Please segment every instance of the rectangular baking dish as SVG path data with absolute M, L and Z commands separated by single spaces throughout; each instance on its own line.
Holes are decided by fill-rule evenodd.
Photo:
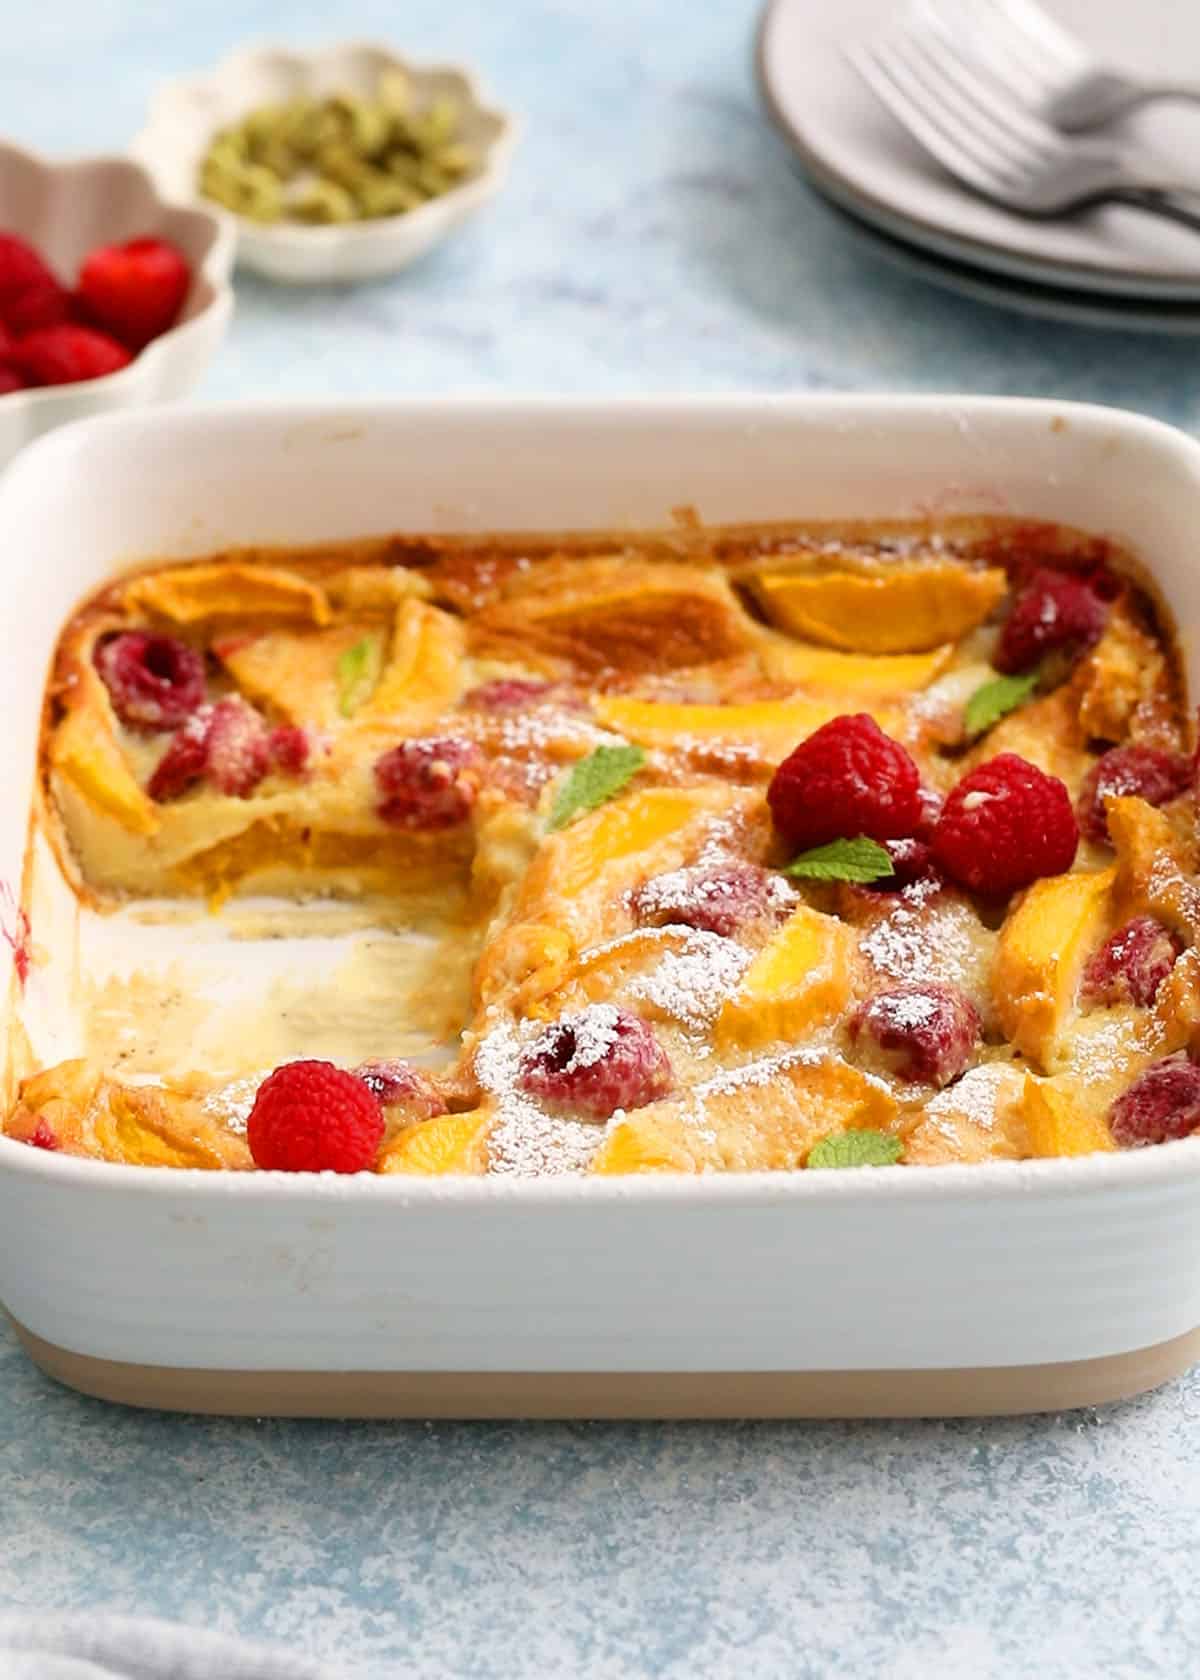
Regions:
M 256 1414 L 527 1416 L 907 1415 L 1015 1411 L 1095 1403 L 1153 1386 L 1200 1358 L 1200 1141 L 1072 1160 L 906 1170 L 592 1182 L 303 1178 L 140 1169 L 57 1156 L 0 1138 L 0 1297 L 33 1357 L 54 1376 L 93 1394 L 140 1404 Z M 43 682 L 57 632 L 74 603 L 116 569 L 140 557 L 203 554 L 226 545 L 300 543 L 398 531 L 660 527 L 683 505 L 710 522 L 983 513 L 1056 520 L 1112 535 L 1142 556 L 1176 617 L 1194 693 L 1200 608 L 1200 445 L 1135 414 L 1051 402 L 949 397 L 709 397 L 620 401 L 481 400 L 235 407 L 113 416 L 62 431 L 22 454 L 0 484 L 7 647 L 1 670 L 0 878 L 12 904 L 22 876 Z M 33 927 L 32 1001 L 54 927 Z M 19 1026 L 14 977 L 3 1054 L 8 1072 Z

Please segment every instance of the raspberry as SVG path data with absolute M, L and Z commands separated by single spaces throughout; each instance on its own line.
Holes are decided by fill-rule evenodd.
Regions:
M 852 1042 L 866 1041 L 864 1047 L 886 1071 L 903 1080 L 943 1087 L 964 1072 L 980 1033 L 981 1021 L 974 1004 L 956 988 L 931 982 L 901 984 L 870 997 L 848 1025 Z
M 301 1060 L 281 1065 L 260 1086 L 247 1121 L 247 1140 L 255 1164 L 264 1170 L 353 1173 L 371 1169 L 386 1128 L 380 1101 L 359 1078 L 323 1060 Z
M 170 801 L 180 796 L 203 777 L 207 766 L 208 750 L 208 732 L 212 710 L 204 706 L 185 722 L 171 739 L 166 750 L 147 783 L 147 791 L 151 799 L 161 803 Z
M 777 911 L 795 902 L 796 895 L 781 878 L 749 862 L 733 862 L 714 866 L 698 865 L 679 869 L 652 878 L 632 891 L 629 904 L 639 926 L 681 925 L 728 937 L 752 922 L 775 916 Z
M 177 638 L 140 632 L 123 632 L 100 645 L 95 657 L 96 667 L 109 692 L 113 707 L 122 722 L 140 732 L 155 732 L 177 727 L 205 701 L 205 668 L 201 655 Z
M 867 891 L 879 893 L 904 893 L 918 885 L 928 890 L 944 885 L 944 877 L 935 862 L 930 844 L 920 838 L 884 840 L 883 844 L 892 861 L 893 874 L 867 884 Z
M 249 796 L 271 767 L 270 733 L 261 715 L 240 696 L 232 695 L 221 700 L 214 708 L 206 736 L 206 773 L 215 788 L 226 796 L 244 798 Z
M 91 251 L 79 274 L 79 294 L 90 317 L 128 347 L 136 351 L 174 324 L 191 285 L 190 268 L 175 246 L 156 238 L 145 237 Z
M 43 328 L 60 326 L 71 319 L 71 296 L 51 274 L 43 279 L 31 282 L 23 291 L 9 302 L 4 313 L 5 323 L 13 334 L 22 337 Z
M 12 367 L 0 363 L 0 395 L 25 389 L 25 382 L 19 373 Z
M 593 1120 L 606 1120 L 616 1109 L 636 1109 L 664 1095 L 672 1085 L 670 1061 L 649 1027 L 639 1018 L 611 1004 L 596 1004 L 578 1013 L 562 1017 L 545 1028 L 522 1053 L 517 1081 L 523 1091 Z
M 1078 830 L 1066 786 L 1016 754 L 1004 753 L 982 764 L 961 780 L 948 796 L 931 842 L 935 861 L 956 882 L 985 897 L 1002 898 L 1038 878 L 1065 872 L 1072 864 L 1078 844 Z
M 406 1124 L 445 1113 L 448 1105 L 426 1076 L 403 1060 L 388 1060 L 365 1063 L 354 1069 L 354 1076 L 362 1081 L 384 1107 L 404 1105 Z
M 917 838 L 926 841 L 930 840 L 944 804 L 944 797 L 938 792 L 922 784 L 919 793 L 921 816 L 915 832 Z
M 13 355 L 16 364 L 32 384 L 44 386 L 86 381 L 100 378 L 116 372 L 128 365 L 132 359 L 128 350 L 105 334 L 83 326 L 65 323 L 39 328 L 24 335 L 17 342 Z
M 1080 829 L 1086 839 L 1098 845 L 1109 843 L 1105 803 L 1105 796 L 1136 796 L 1157 807 L 1185 792 L 1192 780 L 1192 763 L 1187 757 L 1144 745 L 1131 744 L 1111 749 L 1101 757 L 1086 775 L 1081 785 L 1076 807 Z
M 1132 920 L 1113 934 L 1088 961 L 1081 980 L 1080 1000 L 1083 1005 L 1110 1005 L 1130 1002 L 1140 1006 L 1152 1005 L 1163 981 L 1171 971 L 1183 948 L 1182 942 L 1167 928 L 1153 917 L 1144 914 Z
M 56 1136 L 46 1119 L 41 1116 L 28 1140 L 31 1146 L 44 1150 L 52 1152 L 58 1151 L 60 1147 Z
M 70 319 L 71 297 L 36 251 L 24 241 L 13 235 L 0 234 L 0 322 L 15 339 L 41 328 L 60 325 Z
M 1092 580 L 1077 574 L 1045 568 L 1034 571 L 1016 599 L 1004 625 L 993 659 L 994 668 L 1008 675 L 1030 670 L 1049 652 L 1067 648 L 1077 655 L 1097 642 L 1107 622 L 1108 608 Z
M 479 685 L 463 696 L 463 706 L 486 711 L 507 711 L 540 701 L 553 691 L 554 685 L 548 682 L 530 679 L 498 678 Z
M 267 746 L 272 765 L 281 772 L 300 776 L 307 768 L 311 750 L 311 744 L 307 731 L 299 726 L 280 725 L 270 731 Z
M 457 737 L 406 740 L 380 757 L 373 770 L 381 799 L 376 811 L 383 821 L 399 828 L 428 831 L 452 827 L 468 819 L 478 793 L 482 756 L 475 744 Z
M 837 717 L 803 741 L 776 770 L 768 791 L 768 802 L 778 831 L 801 851 L 837 839 L 864 835 L 881 840 L 912 835 L 922 820 L 921 782 L 917 766 L 903 747 L 883 733 L 869 715 L 862 713 Z
M 9 298 L 18 293 L 32 280 L 41 278 L 50 272 L 42 257 L 29 242 L 12 232 L 0 232 L 0 311 L 4 308 Z
M 1147 1068 L 1111 1106 L 1108 1117 L 1111 1132 L 1117 1147 L 1125 1149 L 1163 1143 L 1187 1136 L 1200 1125 L 1200 1068 L 1190 1061 L 1185 1053 L 1178 1053 Z

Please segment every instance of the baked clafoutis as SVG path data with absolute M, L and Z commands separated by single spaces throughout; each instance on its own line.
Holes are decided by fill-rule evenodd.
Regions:
M 60 637 L 46 703 L 35 832 L 86 915 L 216 923 L 251 904 L 286 907 L 289 939 L 324 938 L 331 903 L 379 920 L 398 950 L 418 939 L 438 1007 L 381 991 L 371 1007 L 383 1053 L 354 1065 L 315 1055 L 138 1073 L 96 1051 L 27 1070 L 5 1121 L 7 1136 L 44 1149 L 140 1165 L 435 1175 L 619 1175 L 933 1165 L 1089 1154 L 1171 1142 L 1200 1122 L 1200 887 L 1190 731 L 1170 630 L 1134 558 L 1099 537 L 999 519 L 891 526 L 705 528 L 683 514 L 673 530 L 630 537 L 390 538 L 304 551 L 246 551 L 137 569 L 83 605 Z M 39 912 L 26 893 L 36 977 Z

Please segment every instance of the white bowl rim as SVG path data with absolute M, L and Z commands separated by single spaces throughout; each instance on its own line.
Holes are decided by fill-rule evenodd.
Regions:
M 272 57 L 311 66 L 324 59 L 354 53 L 375 53 L 413 77 L 452 76 L 462 80 L 474 109 L 498 122 L 498 132 L 487 144 L 478 174 L 408 212 L 353 222 L 330 224 L 310 224 L 298 222 L 260 223 L 217 204 L 195 191 L 179 201 L 202 208 L 235 226 L 239 236 L 279 248 L 301 244 L 310 249 L 333 244 L 361 244 L 397 227 L 409 227 L 433 220 L 441 212 L 474 209 L 491 197 L 501 184 L 524 126 L 520 116 L 493 101 L 476 69 L 461 61 L 442 60 L 426 61 L 406 56 L 379 39 L 354 38 L 311 47 L 295 46 L 267 39 L 242 44 L 207 70 L 186 73 L 163 82 L 153 95 L 145 124 L 132 143 L 131 151 L 140 158 L 147 155 L 149 139 L 158 123 L 170 121 L 170 102 L 179 97 L 190 97 L 235 70 Z
M 83 154 L 62 158 L 50 158 L 37 150 L 0 138 L 0 165 L 6 156 L 19 158 L 48 174 L 59 175 L 102 167 L 118 167 L 142 177 L 158 210 L 203 217 L 212 225 L 210 242 L 192 280 L 202 275 L 211 286 L 212 296 L 198 313 L 172 326 L 144 346 L 125 367 L 95 379 L 55 385 L 27 387 L 0 396 L 15 407 L 21 400 L 32 408 L 43 407 L 57 399 L 78 398 L 81 394 L 133 385 L 179 341 L 214 311 L 227 315 L 232 310 L 233 292 L 229 277 L 233 261 L 234 231 L 223 218 L 202 201 L 182 202 L 165 197 L 153 175 L 138 159 L 122 153 Z
M 1200 1135 L 1140 1149 L 1074 1157 L 943 1165 L 901 1170 L 845 1170 L 533 1179 L 465 1176 L 423 1180 L 416 1176 L 137 1167 L 45 1151 L 0 1134 L 0 1169 L 71 1187 L 102 1187 L 142 1196 L 169 1195 L 173 1188 L 204 1198 L 231 1196 L 272 1201 L 283 1198 L 325 1206 L 365 1196 L 395 1203 L 470 1207 L 510 1199 L 533 1206 L 578 1206 L 619 1201 L 635 1206 L 669 1200 L 760 1207 L 801 1197 L 823 1201 L 859 1196 L 986 1202 L 1102 1193 L 1121 1194 L 1178 1187 L 1183 1193 L 1200 1174 Z M 1176 426 L 1118 406 L 1038 398 L 952 393 L 683 393 L 589 397 L 548 394 L 501 395 L 482 393 L 446 396 L 329 400 L 252 399 L 190 405 L 158 423 L 218 428 L 230 419 L 366 425 L 380 415 L 466 414 L 488 408 L 528 414 L 622 415 L 657 409 L 665 416 L 699 411 L 751 420 L 764 410 L 871 419 L 951 410 L 964 421 L 1006 412 L 1057 425 L 1118 427 L 1125 436 L 1188 458 L 1200 478 L 1200 443 Z M 8 471 L 20 473 L 58 450 L 69 460 L 91 434 L 132 432 L 148 418 L 136 410 L 126 410 L 68 423 L 25 448 Z

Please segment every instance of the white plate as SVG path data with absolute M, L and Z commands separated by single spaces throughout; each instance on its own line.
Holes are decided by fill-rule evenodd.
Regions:
M 889 235 L 813 189 L 825 208 L 860 246 L 898 269 L 948 291 L 1028 316 L 1098 329 L 1174 335 L 1200 335 L 1200 305 L 1172 299 L 1138 299 L 1042 285 L 957 262 Z
M 1049 223 L 1019 217 L 970 194 L 928 157 L 872 95 L 845 58 L 844 47 L 878 32 L 892 14 L 897 0 L 840 0 L 835 8 L 819 0 L 769 0 L 760 25 L 757 58 L 761 87 L 771 115 L 797 153 L 803 167 L 824 194 L 893 236 L 971 265 L 1049 285 L 1143 298 L 1200 299 L 1200 233 L 1128 206 L 1103 205 Z M 1048 0 L 1059 19 L 1104 57 L 1144 73 L 1200 79 L 1200 5 L 1186 0 Z M 1200 187 L 1200 110 L 1160 106 L 1129 123 L 1139 143 L 1171 158 L 1193 158 Z
M 0 1297 L 48 1368 L 93 1391 L 146 1402 L 226 1409 L 485 1414 L 972 1410 L 1088 1403 L 1161 1380 L 1197 1356 L 1200 1309 L 1200 1140 L 1077 1159 L 850 1172 L 534 1181 L 208 1172 L 130 1167 L 53 1154 L 0 1137 Z M 1194 693 L 1200 670 L 1200 582 L 1193 535 L 1200 520 L 1200 443 L 1137 414 L 1057 402 L 968 397 L 706 396 L 611 401 L 498 399 L 255 405 L 134 412 L 64 429 L 23 452 L 0 483 L 1 575 L 10 638 L 0 669 L 0 883 L 21 880 L 46 668 L 62 621 L 80 596 L 138 555 L 197 555 L 234 544 L 310 543 L 397 530 L 478 531 L 662 526 L 685 503 L 709 523 L 984 512 L 1081 524 L 1133 545 L 1175 609 Z M 71 918 L 47 923 L 35 902 L 33 965 L 23 1017 L 54 976 L 76 973 Z M 0 1032 L 0 1059 L 17 1045 L 15 1007 Z

